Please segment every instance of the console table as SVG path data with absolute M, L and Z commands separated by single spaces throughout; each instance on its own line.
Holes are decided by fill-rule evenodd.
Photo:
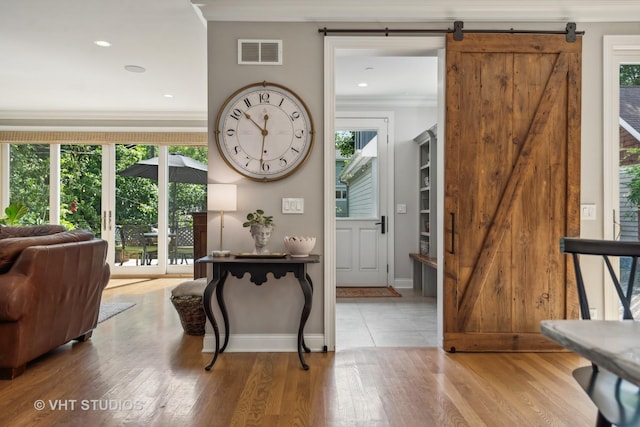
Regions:
M 297 345 L 299 358 L 304 370 L 308 370 L 309 366 L 305 362 L 302 349 L 307 353 L 311 351 L 304 342 L 303 330 L 310 313 L 312 306 L 313 283 L 306 271 L 307 264 L 319 262 L 319 255 L 310 255 L 306 257 L 292 257 L 288 256 L 280 258 L 238 257 L 234 256 L 226 257 L 214 257 L 208 256 L 197 259 L 196 263 L 212 265 L 212 279 L 205 288 L 203 299 L 203 303 L 206 315 L 213 327 L 215 336 L 215 352 L 211 362 L 204 368 L 208 371 L 212 368 L 219 354 L 225 350 L 229 339 L 229 319 L 224 300 L 224 285 L 229 274 L 240 279 L 247 273 L 251 282 L 259 286 L 267 281 L 267 273 L 271 273 L 277 280 L 291 271 L 297 279 L 304 296 L 304 306 L 302 310 L 298 331 Z M 225 329 L 225 339 L 221 349 L 219 345 L 219 330 L 211 306 L 211 301 L 214 291 L 223 317 Z

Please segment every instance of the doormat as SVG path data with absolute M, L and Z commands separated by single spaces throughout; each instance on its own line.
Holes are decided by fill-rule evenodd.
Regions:
M 115 303 L 101 303 L 99 313 L 98 320 L 98 324 L 128 309 L 134 306 L 136 303 L 124 302 L 119 302 Z
M 401 294 L 396 291 L 392 286 L 386 287 L 336 287 L 336 298 L 362 297 L 401 297 Z

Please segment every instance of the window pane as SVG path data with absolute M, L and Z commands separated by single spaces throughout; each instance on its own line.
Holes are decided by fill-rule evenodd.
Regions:
M 20 224 L 33 225 L 49 223 L 49 184 L 50 156 L 49 145 L 41 144 L 11 144 L 10 149 L 10 203 L 24 203 L 29 211 L 20 220 Z
M 377 218 L 378 163 L 377 154 L 377 131 L 340 131 L 336 133 L 336 218 Z

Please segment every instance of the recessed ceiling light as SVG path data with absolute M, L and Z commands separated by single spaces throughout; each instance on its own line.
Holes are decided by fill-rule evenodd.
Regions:
M 166 98 L 172 98 L 175 97 L 171 94 L 164 94 L 163 96 Z
M 124 66 L 125 70 L 136 73 L 143 73 L 147 70 L 145 68 L 140 66 L 134 65 L 126 65 Z
M 101 40 L 96 40 L 98 41 L 94 41 L 94 44 L 101 47 L 110 47 L 111 45 L 112 44 L 107 41 Z
M 374 67 L 367 67 L 366 66 L 365 71 L 370 71 L 374 70 Z
M 368 83 L 364 82 L 360 82 L 362 83 L 358 83 L 358 87 L 367 87 L 368 85 Z

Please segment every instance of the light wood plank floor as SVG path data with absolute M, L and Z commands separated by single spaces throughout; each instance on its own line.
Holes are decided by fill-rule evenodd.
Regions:
M 296 353 L 231 353 L 221 355 L 212 371 L 202 369 L 212 355 L 201 353 L 202 337 L 184 336 L 176 313 L 169 300 L 170 290 L 180 279 L 161 279 L 105 290 L 104 301 L 133 301 L 136 306 L 100 324 L 89 342 L 65 345 L 29 364 L 25 374 L 12 381 L 0 381 L 0 426 L 214 426 L 544 426 L 593 426 L 597 411 L 571 376 L 571 370 L 588 362 L 570 353 L 488 354 L 449 354 L 437 348 L 352 348 L 332 353 L 313 353 L 305 357 L 311 368 L 306 372 L 301 369 Z M 38 411 L 39 400 L 45 408 Z

